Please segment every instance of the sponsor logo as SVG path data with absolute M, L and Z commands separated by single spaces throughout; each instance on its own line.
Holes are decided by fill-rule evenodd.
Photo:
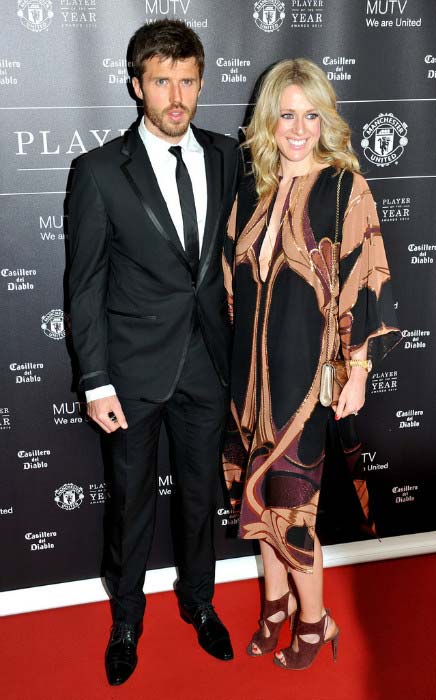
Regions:
M 185 16 L 187 14 L 191 0 L 145 0 L 145 10 L 146 14 L 168 15 L 168 14 Z
M 412 18 L 404 16 L 408 4 L 408 0 L 367 0 L 366 7 L 366 26 L 372 28 L 415 27 L 420 27 L 422 24 L 422 18 Z
M 19 268 L 15 269 L 3 268 L 1 271 L 1 276 L 7 281 L 6 286 L 7 291 L 28 291 L 34 289 L 34 284 L 28 279 L 35 277 L 37 273 L 35 269 L 31 269 Z
M 170 496 L 174 493 L 175 489 L 171 473 L 164 476 L 158 476 L 158 488 L 160 496 Z
M 279 30 L 283 23 L 285 16 L 285 4 L 279 0 L 257 0 L 254 5 L 253 17 L 257 27 L 265 32 L 270 33 L 274 31 Z
M 8 407 L 0 407 L 0 430 L 10 430 L 11 428 L 11 419 L 9 409 Z
M 421 421 L 417 419 L 422 417 L 424 413 L 422 410 L 415 410 L 411 409 L 406 411 L 398 410 L 396 413 L 396 418 L 400 419 L 398 427 L 400 429 L 407 429 L 420 427 L 420 423 Z
M 21 62 L 17 61 L 12 61 L 5 58 L 1 59 L 0 57 L 0 87 L 8 87 L 18 85 L 18 78 L 16 74 L 21 70 Z
M 329 81 L 341 81 L 345 80 L 347 81 L 351 80 L 352 76 L 348 71 L 348 70 L 357 63 L 355 58 L 348 58 L 343 56 L 335 57 L 325 56 L 323 59 L 323 64 L 327 69 L 326 75 Z
M 400 503 L 411 502 L 415 501 L 416 495 L 418 491 L 419 487 L 416 485 L 404 485 L 402 486 L 394 486 L 392 489 L 392 494 L 394 495 L 395 503 Z
M 25 534 L 24 539 L 29 543 L 30 551 L 51 550 L 55 548 L 55 544 L 49 541 L 56 537 L 57 537 L 57 532 L 50 532 L 42 531 L 37 533 L 29 532 Z
M 54 15 L 53 13 L 51 0 L 18 0 L 17 7 L 17 14 L 22 25 L 27 29 L 34 32 L 40 32 L 46 30 L 50 25 Z
M 427 65 L 433 65 L 433 67 L 436 63 L 436 57 L 431 54 L 427 54 L 424 59 L 424 63 Z M 428 68 L 427 71 L 427 78 L 430 79 L 436 79 L 436 69 L 434 68 Z M 1 85 L 1 81 L 0 79 L 0 83 Z M 1 61 L 0 64 L 1 66 Z
M 156 16 L 164 16 L 171 15 L 182 19 L 185 21 L 186 25 L 194 29 L 204 28 L 208 28 L 208 19 L 197 19 L 189 20 L 185 19 L 190 6 L 191 0 L 145 0 L 145 11 L 147 15 L 152 15 L 152 17 L 146 17 L 146 23 L 155 22 Z
M 14 513 L 14 511 L 13 506 L 11 506 L 7 508 L 0 508 L 0 515 L 13 515 Z
M 408 245 L 408 251 L 412 254 L 410 260 L 411 264 L 434 264 L 434 259 L 431 254 L 434 254 L 434 251 L 436 251 L 436 244 L 429 244 L 425 243 L 419 244 L 412 243 Z
M 64 402 L 60 404 L 52 404 L 53 410 L 53 420 L 56 425 L 64 425 L 82 423 L 86 418 L 81 415 L 87 404 L 76 401 L 71 402 Z
M 381 208 L 381 224 L 388 223 L 406 222 L 410 221 L 411 197 L 403 197 L 383 198 Z
M 70 511 L 79 508 L 84 500 L 83 488 L 71 483 L 67 483 L 55 490 L 55 496 L 54 500 L 60 509 Z
M 60 0 L 60 11 L 62 19 L 62 28 L 71 28 L 75 29 L 79 28 L 92 29 L 96 28 L 96 4 L 97 0 Z
M 123 58 L 118 59 L 108 58 L 104 58 L 102 61 L 102 66 L 107 72 L 107 82 L 111 85 L 124 85 L 130 81 L 129 70 L 133 64 L 125 59 Z
M 67 237 L 64 228 L 68 219 L 68 215 L 56 215 L 43 216 L 39 216 L 39 233 L 42 241 L 48 241 L 63 240 Z
M 22 464 L 24 471 L 46 469 L 48 465 L 46 458 L 51 455 L 51 450 L 42 450 L 36 449 L 34 450 L 19 450 L 16 455 Z
M 36 383 L 41 382 L 41 375 L 35 373 L 35 370 L 39 371 L 44 368 L 44 363 L 39 363 L 28 362 L 23 364 L 15 363 L 10 363 L 9 368 L 14 375 L 16 384 L 29 383 Z
M 46 336 L 54 340 L 60 340 L 64 339 L 69 331 L 69 317 L 60 309 L 52 309 L 51 311 L 41 317 L 41 328 Z
M 419 329 L 413 330 L 406 330 L 408 329 L 402 331 L 402 335 L 405 340 L 403 347 L 408 350 L 413 349 L 425 349 L 427 346 L 429 337 L 431 334 L 431 330 L 423 330 Z
M 241 59 L 237 57 L 233 58 L 228 58 L 220 57 L 216 59 L 216 65 L 221 71 L 221 83 L 243 83 L 247 82 L 247 76 L 242 72 L 241 74 L 240 69 L 248 67 L 251 65 L 251 61 L 246 59 Z
M 362 452 L 362 458 L 364 466 L 364 471 L 369 472 L 376 472 L 383 471 L 389 469 L 389 462 L 381 463 L 377 461 L 377 453 L 375 450 L 373 453 L 369 452 Z
M 107 484 L 104 482 L 96 484 L 89 484 L 89 498 L 91 504 L 104 504 L 108 500 L 109 496 Z
M 371 379 L 371 393 L 376 394 L 397 391 L 398 387 L 398 370 L 391 370 L 393 371 L 375 372 L 370 375 Z
M 326 0 L 291 0 L 291 8 L 289 20 L 291 28 L 302 28 L 306 29 L 321 28 L 323 25 L 323 14 L 325 7 Z
M 230 509 L 226 508 L 219 508 L 217 511 L 217 515 L 220 517 L 222 526 L 235 526 L 239 524 L 240 510 L 231 508 Z
M 363 127 L 363 138 L 361 142 L 365 157 L 373 164 L 379 167 L 384 167 L 396 163 L 403 153 L 404 149 L 408 142 L 407 135 L 407 124 L 399 120 L 396 116 L 391 113 L 381 113 L 376 117 Z

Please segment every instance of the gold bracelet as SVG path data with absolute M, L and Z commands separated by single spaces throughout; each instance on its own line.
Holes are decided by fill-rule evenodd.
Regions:
M 360 367 L 365 368 L 368 373 L 372 370 L 372 361 L 370 360 L 359 360 L 357 359 L 353 360 L 353 359 L 349 361 L 350 368 L 351 367 Z

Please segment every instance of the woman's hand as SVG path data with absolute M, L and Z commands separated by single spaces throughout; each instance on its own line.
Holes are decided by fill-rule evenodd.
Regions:
M 231 324 L 233 324 L 234 320 L 234 319 L 233 296 L 227 295 L 228 313 Z
M 348 381 L 341 392 L 336 410 L 335 419 L 338 420 L 352 414 L 358 413 L 365 403 L 365 392 L 366 382 L 368 374 L 365 368 L 357 367 L 351 369 L 350 377 Z

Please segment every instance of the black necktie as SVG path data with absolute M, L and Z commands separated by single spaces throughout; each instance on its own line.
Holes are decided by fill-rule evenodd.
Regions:
M 191 180 L 186 165 L 183 160 L 180 146 L 173 146 L 168 149 L 171 154 L 177 159 L 176 172 L 176 179 L 180 202 L 183 221 L 185 250 L 194 278 L 196 279 L 199 261 L 199 242 L 197 218 L 194 198 Z

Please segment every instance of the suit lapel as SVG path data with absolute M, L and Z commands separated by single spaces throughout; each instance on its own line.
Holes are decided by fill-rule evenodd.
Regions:
M 181 262 L 190 269 L 184 250 L 170 215 L 164 198 L 161 192 L 146 150 L 138 133 L 136 127 L 133 131 L 127 132 L 121 153 L 127 157 L 126 161 L 121 165 L 121 169 L 134 193 L 138 198 L 145 213 L 155 229 L 166 241 L 174 254 L 178 257 Z
M 207 185 L 207 209 L 203 242 L 200 256 L 200 260 L 197 281 L 197 288 L 205 276 L 213 252 L 219 223 L 223 197 L 223 155 L 221 151 L 213 145 L 206 134 L 193 126 L 192 127 L 195 137 L 203 148 L 204 152 L 205 165 Z

